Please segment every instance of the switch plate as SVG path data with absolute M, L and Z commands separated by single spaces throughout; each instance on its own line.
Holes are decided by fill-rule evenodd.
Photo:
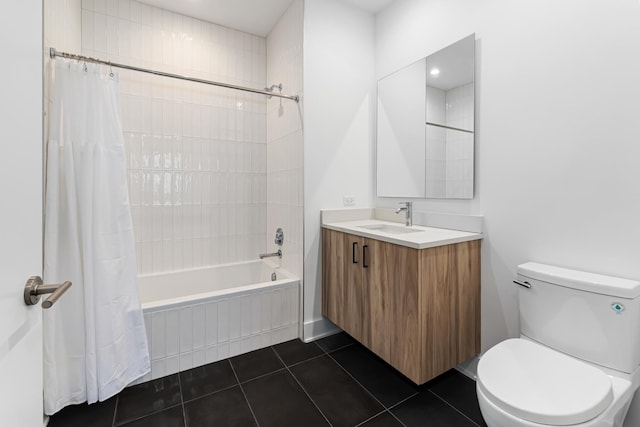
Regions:
M 346 206 L 355 206 L 356 200 L 355 196 L 351 195 L 344 195 L 343 198 L 343 205 Z

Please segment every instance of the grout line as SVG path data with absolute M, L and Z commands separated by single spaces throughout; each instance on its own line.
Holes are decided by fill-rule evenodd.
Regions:
M 420 393 L 419 391 L 405 398 L 393 405 L 388 408 L 389 411 L 394 408 L 405 402 L 410 399 L 418 395 Z
M 386 409 L 366 419 L 355 426 L 355 427 L 359 427 L 363 425 L 369 421 L 383 414 L 388 411 Z
M 241 383 L 240 382 L 234 367 L 229 357 L 228 360 L 231 367 L 239 387 L 243 395 L 253 417 L 256 423 L 256 426 L 260 427 L 260 425 L 254 412 L 243 388 Z
M 218 389 L 212 392 L 205 393 L 197 396 L 188 400 L 184 400 L 184 395 L 183 398 L 183 404 L 192 402 L 201 398 L 213 395 L 223 391 L 226 391 L 230 389 L 239 385 L 238 378 L 234 370 L 234 375 L 236 379 L 236 383 L 229 386 Z M 213 362 L 211 363 L 217 363 L 221 362 L 226 361 L 228 362 L 233 372 L 233 366 L 229 357 L 228 359 L 223 359 L 219 361 Z M 185 420 L 186 422 L 186 415 Z
M 389 410 L 389 414 L 397 421 L 399 422 L 401 426 L 406 427 L 407 427 L 396 415 Z
M 418 395 L 421 392 L 415 392 L 415 393 L 400 401 L 388 408 L 388 411 L 392 417 L 396 419 L 401 425 L 406 427 L 406 426 L 391 410 L 393 409 L 412 398 Z
M 114 412 L 112 420 L 112 427 L 115 426 L 116 420 L 116 415 L 119 401 L 120 393 L 118 393 L 116 397 L 116 401 L 114 409 Z
M 446 404 L 452 408 L 457 412 L 462 415 L 467 419 L 474 425 L 480 427 L 479 424 L 478 424 L 464 413 L 457 408 L 446 400 L 434 392 L 430 389 L 428 389 L 428 391 Z
M 184 425 L 186 426 L 187 422 L 186 414 L 185 410 L 184 401 L 183 391 L 181 381 L 181 377 L 180 372 L 177 373 L 180 392 L 181 405 L 183 418 Z
M 125 422 L 118 424 L 114 424 L 114 427 L 125 427 L 129 424 L 135 421 L 138 421 L 167 410 L 172 409 L 180 405 L 181 404 L 177 403 L 174 405 L 168 406 L 168 407 L 145 414 L 145 415 L 130 419 Z
M 351 342 L 339 347 L 334 349 L 330 351 L 327 350 L 320 345 L 318 344 L 314 341 L 315 344 L 323 350 L 325 354 L 329 354 L 345 348 L 355 344 L 355 342 Z
M 344 367 L 334 358 L 330 355 L 332 354 L 327 354 L 328 357 L 340 368 L 350 377 L 363 389 L 379 404 L 386 410 L 387 409 L 388 409 L 378 398 L 361 383 Z
M 315 359 L 326 356 L 326 354 L 324 353 L 319 355 L 311 357 L 302 361 L 297 362 L 290 365 L 286 365 L 285 363 L 285 366 L 292 367 L 297 366 L 299 365 Z
M 247 384 L 247 383 L 255 380 L 260 379 L 273 374 L 281 371 L 286 370 L 286 367 L 281 367 L 283 368 L 278 368 L 278 369 L 249 379 L 238 383 L 241 384 Z
M 216 394 L 220 392 L 226 391 L 230 389 L 239 385 L 239 383 L 237 383 L 230 386 L 222 388 L 218 390 L 200 395 L 191 399 L 186 400 L 185 401 L 183 396 L 183 404 L 188 403 L 190 403 L 201 398 L 202 398 Z
M 324 413 L 312 398 L 310 395 L 297 378 L 278 354 L 272 346 L 272 350 L 285 366 L 286 369 L 291 376 L 296 382 L 318 411 L 327 422 L 330 427 L 333 426 L 329 420 Z

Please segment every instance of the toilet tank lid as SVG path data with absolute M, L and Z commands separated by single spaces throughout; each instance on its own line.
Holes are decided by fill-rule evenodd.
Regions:
M 633 299 L 640 296 L 640 282 L 638 281 L 591 273 L 538 263 L 532 262 L 528 262 L 518 266 L 517 271 L 519 275 L 529 278 L 579 290 L 623 298 Z

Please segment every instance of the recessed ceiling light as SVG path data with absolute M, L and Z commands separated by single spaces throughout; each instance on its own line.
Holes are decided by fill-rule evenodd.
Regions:
M 439 75 L 440 71 L 440 70 L 436 68 L 432 68 L 434 69 L 431 69 L 430 73 L 432 76 L 436 76 Z

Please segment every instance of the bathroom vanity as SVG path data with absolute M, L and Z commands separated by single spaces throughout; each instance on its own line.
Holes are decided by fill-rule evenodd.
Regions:
M 480 352 L 480 250 L 481 234 L 419 226 L 407 227 L 398 223 L 368 219 L 364 220 L 322 223 L 322 314 L 417 384 L 421 384 L 452 368 Z

